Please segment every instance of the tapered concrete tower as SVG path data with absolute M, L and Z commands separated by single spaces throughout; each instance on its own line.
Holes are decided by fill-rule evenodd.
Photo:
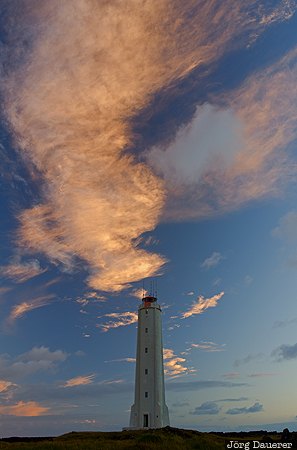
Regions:
M 138 311 L 138 323 L 137 346 L 135 388 L 135 400 L 133 406 L 131 407 L 130 428 L 161 428 L 169 425 L 169 418 L 168 409 L 165 400 L 164 378 L 163 357 L 162 332 L 161 307 L 154 296 L 147 296 L 143 298 Z

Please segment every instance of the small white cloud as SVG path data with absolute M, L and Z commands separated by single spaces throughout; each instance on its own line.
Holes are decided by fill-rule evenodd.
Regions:
M 201 268 L 208 270 L 208 269 L 216 267 L 220 262 L 220 261 L 224 259 L 224 257 L 218 252 L 213 252 L 212 254 L 201 263 Z
M 249 275 L 246 275 L 244 279 L 244 283 L 247 287 L 248 286 L 253 282 L 253 278 Z
M 283 216 L 279 221 L 279 225 L 271 231 L 272 236 L 284 239 L 290 241 L 296 241 L 297 239 L 297 212 L 295 211 L 290 211 L 290 212 Z
M 130 296 L 135 297 L 139 300 L 142 300 L 145 296 L 149 295 L 149 293 L 146 289 L 140 288 L 138 289 L 134 289 L 130 292 Z

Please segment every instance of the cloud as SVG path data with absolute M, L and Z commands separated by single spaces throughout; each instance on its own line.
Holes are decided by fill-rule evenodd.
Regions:
M 130 325 L 137 322 L 138 320 L 138 314 L 134 312 L 125 312 L 121 313 L 112 313 L 106 314 L 101 317 L 106 317 L 114 319 L 103 324 L 98 324 L 97 326 L 99 329 L 100 327 L 103 332 L 107 332 L 111 329 Z
M 216 402 L 235 402 L 246 401 L 249 399 L 246 397 L 241 397 L 237 398 L 228 398 L 216 400 Z
M 17 387 L 17 385 L 9 381 L 4 380 L 0 380 L 0 394 L 1 394 L 5 393 L 13 388 Z
M 10 323 L 22 317 L 30 311 L 47 305 L 51 302 L 54 297 L 55 299 L 55 295 L 51 294 L 43 296 L 42 296 L 31 299 L 33 300 L 23 302 L 19 304 L 14 306 L 11 310 L 10 314 L 7 320 Z
M 31 260 L 27 262 L 22 263 L 18 261 L 12 263 L 0 269 L 1 274 L 5 277 L 12 279 L 18 283 L 22 283 L 27 281 L 32 278 L 38 276 L 46 271 L 46 269 L 42 269 L 38 260 L 34 259 L 36 260 Z
M 164 348 L 163 350 L 164 368 L 164 372 L 167 376 L 172 377 L 174 377 L 188 373 L 195 372 L 195 370 L 190 368 L 187 368 L 184 364 L 186 361 L 186 359 L 182 357 L 177 357 L 179 356 L 175 355 L 173 350 L 171 349 Z
M 200 66 L 210 64 L 221 58 L 225 51 L 248 42 L 248 36 L 262 33 L 269 23 L 290 17 L 285 7 L 266 6 L 261 12 L 256 0 L 252 0 L 249 8 L 239 2 L 235 6 L 233 0 L 204 2 L 198 5 L 195 1 L 183 2 L 165 0 L 148 2 L 141 8 L 137 2 L 116 2 L 68 0 L 62 2 L 55 0 L 44 3 L 28 0 L 19 14 L 16 0 L 4 1 L 14 15 L 6 20 L 14 23 L 13 31 L 8 29 L 2 57 L 6 69 L 2 87 L 6 115 L 15 142 L 33 177 L 42 183 L 39 203 L 20 214 L 19 245 L 27 251 L 45 254 L 49 260 L 69 268 L 81 261 L 89 267 L 88 283 L 91 288 L 107 291 L 119 291 L 137 280 L 159 273 L 166 260 L 162 256 L 144 250 L 135 244 L 142 234 L 155 228 L 160 219 L 168 189 L 163 180 L 147 164 L 123 151 L 136 144 L 133 138 L 132 119 L 149 104 L 155 93 L 175 84 Z M 229 106 L 224 115 L 232 120 L 234 115 Z
M 146 289 L 140 288 L 138 289 L 133 289 L 130 293 L 130 294 L 132 297 L 136 297 L 139 300 L 143 300 L 141 299 L 148 295 L 149 295 L 149 293 Z
M 272 376 L 274 376 L 277 374 L 273 373 L 257 372 L 258 373 L 254 373 L 248 374 L 248 377 L 255 378 L 262 378 L 262 377 L 264 378 Z
M 68 355 L 64 352 L 61 350 L 52 351 L 47 347 L 41 346 L 39 347 L 34 347 L 29 351 L 25 353 L 24 353 L 17 357 L 17 360 L 22 361 L 28 362 L 29 361 L 50 361 L 48 362 L 64 361 L 66 360 Z
M 46 347 L 42 346 L 40 347 L 34 347 L 29 351 L 14 358 L 12 358 L 5 354 L 0 355 L 0 378 L 6 380 L 15 380 L 40 371 L 48 371 L 54 369 L 58 363 L 65 361 L 69 355 L 61 350 L 52 351 Z
M 43 415 L 48 412 L 49 408 L 40 405 L 36 402 L 32 401 L 26 402 L 19 401 L 17 404 L 11 405 L 0 406 L 0 415 L 24 416 L 29 417 L 36 417 L 38 416 Z
M 285 239 L 289 241 L 296 241 L 297 239 L 297 212 L 295 211 L 290 211 L 279 220 L 279 225 L 275 228 L 272 230 L 271 234 L 276 237 Z
M 65 382 L 61 387 L 74 387 L 82 385 L 86 385 L 90 384 L 94 382 L 95 374 L 90 374 L 92 375 L 82 376 L 78 376 L 70 379 Z
M 200 405 L 201 406 L 196 407 L 194 411 L 189 414 L 198 415 L 215 415 L 219 414 L 221 408 L 214 402 L 212 401 L 208 401 L 210 402 L 205 402 Z
M 297 343 L 293 345 L 288 345 L 284 344 L 273 350 L 272 355 L 272 356 L 276 357 L 277 360 L 280 361 L 288 360 L 297 358 Z
M 200 381 L 177 382 L 171 382 L 166 384 L 166 389 L 179 392 L 190 391 L 194 391 L 202 389 L 214 388 L 218 388 L 222 387 L 227 388 L 233 388 L 247 386 L 249 385 L 246 383 L 236 383 L 228 381 L 206 380 L 198 380 Z
M 240 373 L 238 372 L 231 372 L 223 374 L 223 377 L 227 379 L 235 379 L 240 378 Z
M 178 133 L 175 142 L 170 144 L 163 152 L 160 173 L 167 181 L 169 195 L 164 214 L 165 219 L 182 220 L 209 217 L 236 209 L 247 202 L 269 196 L 275 196 L 283 192 L 284 186 L 295 176 L 296 167 L 291 160 L 290 146 L 297 137 L 296 126 L 296 109 L 294 101 L 297 94 L 295 81 L 297 72 L 297 52 L 294 48 L 283 58 L 270 67 L 253 74 L 238 88 L 227 94 L 220 94 L 217 98 L 213 95 L 211 102 L 198 107 L 191 123 L 186 126 L 184 130 Z M 213 131 L 221 122 L 222 126 L 218 141 L 214 142 Z M 171 173 L 166 169 L 167 159 L 169 169 L 172 157 L 175 165 Z M 182 154 L 190 155 L 184 164 L 181 160 Z M 182 165 L 190 162 L 185 171 Z M 207 146 L 212 148 L 211 152 L 207 151 Z
M 114 359 L 112 360 L 104 361 L 105 363 L 116 362 L 125 362 L 132 363 L 136 362 L 136 358 L 128 357 L 124 358 Z
M 245 414 L 261 412 L 263 411 L 263 405 L 257 402 L 253 405 L 249 407 L 237 408 L 232 408 L 226 411 L 226 414 L 232 415 Z
M 225 351 L 225 344 L 217 344 L 213 342 L 209 341 L 203 341 L 199 343 L 194 344 L 196 343 L 191 344 L 192 349 L 193 348 L 195 348 L 208 352 L 218 352 Z
M 192 307 L 189 310 L 182 314 L 182 318 L 184 319 L 192 316 L 193 315 L 200 314 L 204 312 L 208 308 L 217 306 L 218 301 L 223 297 L 224 293 L 223 291 L 209 298 L 205 298 L 202 296 L 197 297 L 197 302 L 193 303 Z
M 224 257 L 218 252 L 213 252 L 212 254 L 201 263 L 201 267 L 207 269 L 209 269 L 217 266 Z
M 189 403 L 187 402 L 177 402 L 173 404 L 172 403 L 172 407 L 180 407 L 189 406 Z
M 244 283 L 247 287 L 248 286 L 253 282 L 253 278 L 249 275 L 246 275 L 244 278 Z
M 241 359 L 236 359 L 234 362 L 234 366 L 237 367 L 241 365 L 247 364 L 252 361 L 254 360 L 258 360 L 262 358 L 263 357 L 263 353 L 259 353 L 255 354 L 249 354 L 245 357 Z
M 296 317 L 294 318 L 281 321 L 275 321 L 273 325 L 273 328 L 278 328 L 285 327 L 292 324 L 296 324 L 297 323 L 297 319 Z

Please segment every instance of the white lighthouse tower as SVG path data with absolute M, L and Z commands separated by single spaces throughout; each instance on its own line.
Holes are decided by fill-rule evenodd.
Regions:
M 135 400 L 133 406 L 131 407 L 130 428 L 161 428 L 169 425 L 169 419 L 168 408 L 165 402 L 163 356 L 162 333 L 161 306 L 157 303 L 157 298 L 152 296 L 147 296 L 143 298 L 138 311 L 138 324 L 137 347 L 136 365 L 135 388 Z

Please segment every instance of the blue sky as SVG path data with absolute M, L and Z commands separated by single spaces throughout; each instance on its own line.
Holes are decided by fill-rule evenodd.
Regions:
M 233 2 L 136 1 L 112 2 L 81 0 L 47 2 L 14 0 L 4 1 L 0 19 L 1 115 L 0 137 L 1 167 L 0 403 L 0 435 L 54 435 L 73 430 L 118 430 L 128 425 L 134 382 L 137 312 L 142 285 L 149 290 L 152 279 L 157 280 L 158 298 L 163 307 L 164 358 L 166 377 L 166 397 L 172 426 L 204 430 L 297 429 L 297 412 L 294 394 L 297 353 L 296 267 L 297 263 L 296 156 L 297 5 L 295 0 Z

